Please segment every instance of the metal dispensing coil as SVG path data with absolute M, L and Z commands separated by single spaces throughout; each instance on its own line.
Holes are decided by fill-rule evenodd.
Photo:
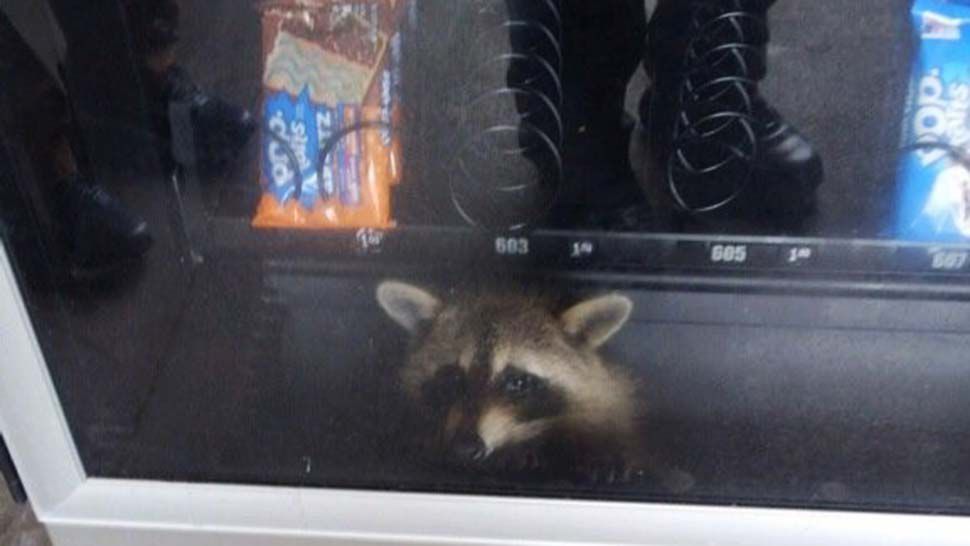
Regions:
M 488 0 L 475 3 L 471 37 L 467 40 L 468 70 L 459 93 L 459 122 L 457 127 L 455 163 L 448 180 L 453 206 L 468 224 L 494 229 L 521 229 L 541 219 L 555 201 L 563 178 L 562 146 L 564 131 L 562 115 L 563 91 L 560 76 L 563 64 L 561 45 L 562 24 L 557 0 Z
M 673 139 L 666 171 L 667 186 L 680 209 L 692 213 L 710 212 L 726 207 L 741 194 L 752 178 L 755 161 L 759 153 L 753 89 L 758 86 L 751 68 L 764 63 L 761 50 L 752 41 L 747 29 L 757 16 L 740 9 L 723 13 L 716 9 L 702 7 L 695 10 L 693 24 L 698 28 L 690 34 L 694 37 L 688 45 L 683 70 L 686 75 L 680 90 L 680 112 L 675 122 Z

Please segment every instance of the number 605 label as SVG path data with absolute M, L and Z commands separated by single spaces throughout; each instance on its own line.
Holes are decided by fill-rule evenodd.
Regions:
M 748 260 L 748 249 L 747 245 L 728 245 L 718 244 L 711 246 L 710 259 L 712 263 L 721 264 L 745 264 Z

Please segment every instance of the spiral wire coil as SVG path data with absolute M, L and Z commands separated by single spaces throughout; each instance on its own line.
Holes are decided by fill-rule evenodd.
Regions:
M 705 213 L 723 208 L 735 201 L 752 179 L 758 153 L 758 126 L 754 102 L 757 92 L 757 74 L 765 62 L 763 48 L 759 43 L 756 29 L 766 29 L 764 16 L 744 7 L 745 0 L 733 0 L 725 2 L 699 3 L 693 7 L 689 43 L 684 57 L 683 78 L 679 91 L 679 109 L 674 125 L 666 176 L 670 192 L 679 208 L 691 213 Z
M 471 60 L 459 97 L 458 151 L 449 184 L 452 205 L 467 224 L 493 229 L 521 229 L 541 218 L 554 202 L 562 180 L 562 146 L 564 131 L 562 116 L 563 88 L 561 81 L 562 60 L 561 39 L 562 24 L 557 0 L 486 0 L 493 4 L 506 4 L 477 11 L 502 16 L 473 20 L 474 36 L 469 40 Z

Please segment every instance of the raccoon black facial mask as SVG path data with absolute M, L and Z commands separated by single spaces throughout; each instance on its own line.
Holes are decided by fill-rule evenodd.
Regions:
M 495 380 L 494 387 L 499 397 L 504 398 L 508 404 L 516 407 L 516 412 L 523 420 L 530 421 L 561 415 L 565 409 L 566 400 L 564 394 L 552 386 L 548 381 L 537 376 L 513 367 L 507 367 L 503 373 Z
M 624 371 L 605 361 L 597 351 L 625 325 L 633 305 L 624 295 L 612 294 L 582 301 L 558 314 L 543 301 L 523 294 L 460 294 L 445 302 L 422 288 L 390 280 L 377 287 L 377 300 L 388 316 L 411 335 L 411 346 L 401 372 L 402 389 L 434 422 L 433 432 L 447 456 L 483 465 L 521 449 L 551 444 L 571 446 L 588 457 L 627 457 L 634 443 L 636 410 L 633 384 Z

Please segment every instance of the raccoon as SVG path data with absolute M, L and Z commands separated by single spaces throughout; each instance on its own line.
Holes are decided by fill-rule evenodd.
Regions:
M 536 296 L 495 292 L 458 294 L 444 301 L 429 291 L 407 283 L 386 280 L 376 290 L 377 301 L 391 319 L 406 330 L 410 337 L 410 347 L 399 378 L 405 394 L 430 422 L 429 446 L 442 461 L 485 472 L 543 472 L 560 477 L 599 482 L 619 482 L 644 473 L 639 467 L 636 424 L 640 414 L 635 383 L 627 373 L 604 359 L 598 350 L 624 326 L 634 306 L 626 296 L 611 294 L 584 300 L 557 314 L 548 301 Z

